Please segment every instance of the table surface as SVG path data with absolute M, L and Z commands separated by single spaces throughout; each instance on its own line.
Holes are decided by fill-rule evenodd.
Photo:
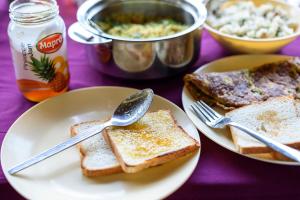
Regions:
M 201 158 L 195 171 L 186 183 L 168 198 L 171 199 L 193 199 L 197 198 L 206 199 L 214 199 L 218 198 L 227 199 L 234 199 L 238 198 L 251 199 L 255 198 L 272 199 L 300 199 L 300 168 L 296 167 L 284 166 L 269 164 L 246 158 L 231 152 L 221 147 L 210 140 L 201 134 L 202 148 Z M 68 54 L 71 74 L 70 89 L 82 88 L 92 86 L 123 86 L 136 88 L 140 88 L 152 87 L 156 94 L 160 95 L 168 99 L 182 107 L 181 98 L 182 87 L 183 87 L 182 75 L 163 80 L 163 84 L 159 81 L 137 81 L 116 79 L 102 74 L 87 65 L 84 46 L 68 39 Z M 1 143 L 6 133 L 10 126 L 20 115 L 35 104 L 24 99 L 16 86 L 7 34 L 8 16 L 8 10 L 6 0 L 0 0 L 0 7 L 0 88 L 0 139 Z M 191 68 L 190 72 L 205 63 L 230 55 L 231 54 L 219 45 L 205 32 L 203 36 L 201 56 L 201 62 Z M 61 15 L 64 19 L 67 26 L 75 21 L 76 7 L 70 0 L 58 1 L 60 7 Z M 0 170 L 0 198 L 7 199 L 23 199 L 8 184 L 3 174 L 2 170 Z M 295 56 L 300 56 L 300 37 L 298 39 L 281 50 L 280 54 Z

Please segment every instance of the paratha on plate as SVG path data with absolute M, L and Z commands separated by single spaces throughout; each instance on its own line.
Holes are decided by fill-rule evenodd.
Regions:
M 264 64 L 264 65 L 252 69 L 224 72 L 197 73 L 187 74 L 184 78 L 185 85 L 193 97 L 197 100 L 203 100 L 211 105 L 215 104 L 227 110 L 229 110 L 256 102 L 264 101 L 271 97 L 286 96 L 291 96 L 300 99 L 300 58 L 293 58 L 288 60 Z

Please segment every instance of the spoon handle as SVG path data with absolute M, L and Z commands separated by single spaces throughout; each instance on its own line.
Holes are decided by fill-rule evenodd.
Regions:
M 12 168 L 7 172 L 12 175 L 35 164 L 48 158 L 75 145 L 80 142 L 93 136 L 99 133 L 107 127 L 111 125 L 109 120 L 103 124 L 95 126 L 92 127 L 80 134 L 71 138 L 66 141 L 55 146 L 21 163 Z

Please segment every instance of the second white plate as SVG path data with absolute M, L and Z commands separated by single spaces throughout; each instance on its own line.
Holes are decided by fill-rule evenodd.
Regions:
M 231 151 L 247 157 L 262 161 L 268 162 L 276 164 L 291 165 L 300 165 L 299 163 L 293 162 L 283 161 L 268 159 L 268 156 L 261 155 L 260 157 L 251 155 L 240 154 L 235 147 L 233 142 L 231 136 L 229 129 L 214 129 L 210 128 L 204 124 L 201 120 L 197 118 L 191 110 L 190 107 L 194 100 L 185 86 L 182 93 L 182 101 L 184 109 L 187 114 L 192 121 L 195 125 L 203 134 L 216 143 L 227 149 Z M 199 68 L 195 73 L 204 72 L 217 72 L 230 71 L 235 70 L 248 69 L 259 66 L 265 63 L 274 62 L 285 59 L 289 58 L 288 56 L 274 55 L 243 55 L 239 56 L 233 56 L 221 59 L 207 64 Z M 224 114 L 224 110 L 218 109 L 220 113 Z

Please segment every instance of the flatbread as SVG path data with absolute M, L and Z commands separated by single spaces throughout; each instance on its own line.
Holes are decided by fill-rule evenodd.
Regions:
M 203 100 L 211 105 L 215 104 L 227 110 L 230 110 L 257 102 L 265 101 L 271 97 L 287 96 L 291 96 L 297 99 L 300 99 L 300 58 L 293 58 L 287 60 L 265 64 L 254 69 L 223 72 L 198 73 L 188 74 L 184 77 L 185 85 L 193 97 L 197 100 Z

